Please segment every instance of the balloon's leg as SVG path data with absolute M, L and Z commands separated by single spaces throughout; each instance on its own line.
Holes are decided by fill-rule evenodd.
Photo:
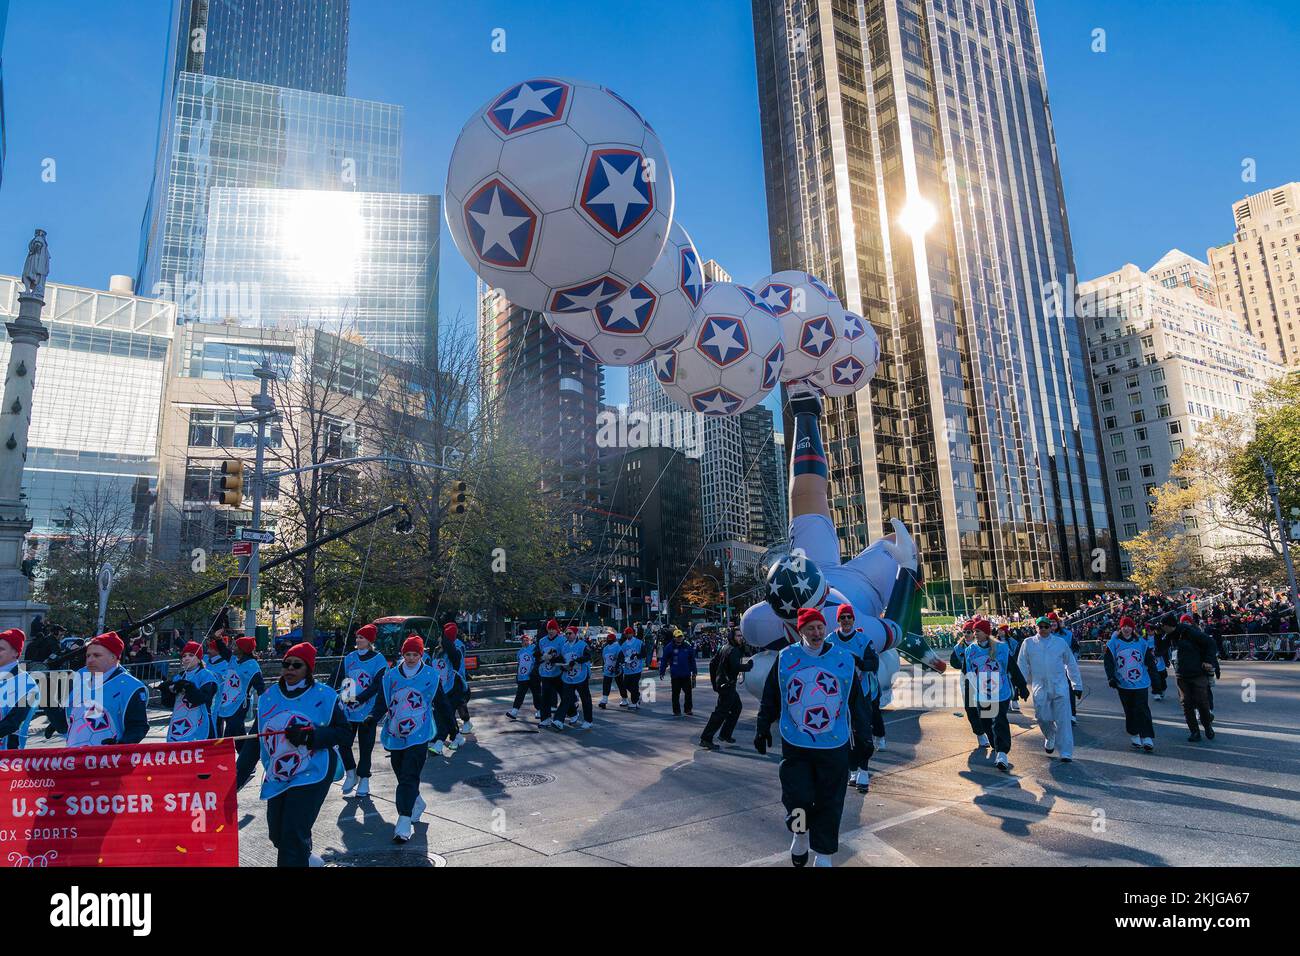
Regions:
M 924 636 L 921 621 L 921 614 L 924 592 L 920 570 L 900 568 L 883 615 L 887 624 L 897 637 L 893 644 L 903 656 L 914 662 L 942 673 L 947 668 L 947 662 L 929 646 Z

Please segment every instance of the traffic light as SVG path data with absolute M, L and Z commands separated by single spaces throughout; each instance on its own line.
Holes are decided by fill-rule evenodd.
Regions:
M 221 474 L 222 472 L 219 500 L 221 504 L 236 507 L 241 506 L 243 494 L 243 473 L 244 465 L 241 460 L 227 460 L 222 463 Z
M 453 483 L 451 488 L 450 513 L 459 515 L 466 513 L 468 505 L 467 482 L 460 480 Z

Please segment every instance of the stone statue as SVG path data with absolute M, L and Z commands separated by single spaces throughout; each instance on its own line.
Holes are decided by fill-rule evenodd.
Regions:
M 30 242 L 22 276 L 22 280 L 26 293 L 44 300 L 45 285 L 49 270 L 49 256 L 45 230 L 36 228 L 34 237 Z

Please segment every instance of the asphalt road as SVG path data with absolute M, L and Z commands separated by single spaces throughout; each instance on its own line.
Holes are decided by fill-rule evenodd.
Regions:
M 1215 693 L 1218 739 L 1190 744 L 1175 694 L 1152 704 L 1158 738 L 1153 755 L 1131 750 L 1115 692 L 1107 688 L 1100 664 L 1083 665 L 1089 695 L 1081 703 L 1074 764 L 1064 765 L 1046 755 L 1030 714 L 1013 715 L 1012 774 L 997 772 L 954 706 L 904 707 L 915 681 L 904 676 L 886 716 L 889 747 L 873 759 L 871 793 L 848 792 L 836 865 L 1060 866 L 1275 865 L 1300 863 L 1300 664 L 1227 663 Z M 314 828 L 315 850 L 331 865 L 720 866 L 789 865 L 777 776 L 778 755 L 759 756 L 751 747 L 756 702 L 747 697 L 735 744 L 710 753 L 695 746 L 714 697 L 702 674 L 693 718 L 672 717 L 666 682 L 656 685 L 658 699 L 635 714 L 609 706 L 590 731 L 539 731 L 532 720 L 508 721 L 506 693 L 477 696 L 470 704 L 476 735 L 452 758 L 429 757 L 421 790 L 429 808 L 406 846 L 392 845 L 394 778 L 378 746 L 370 798 L 346 798 L 334 787 Z M 260 773 L 240 794 L 241 857 L 245 866 L 274 864 L 256 788 Z

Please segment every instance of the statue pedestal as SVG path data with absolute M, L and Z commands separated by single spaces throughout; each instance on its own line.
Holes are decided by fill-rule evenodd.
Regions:
M 0 518 L 0 630 L 17 627 L 29 635 L 32 618 L 38 615 L 44 617 L 48 612 L 48 606 L 30 601 L 31 581 L 19 570 L 25 536 L 31 527 L 31 521 L 6 516 Z

